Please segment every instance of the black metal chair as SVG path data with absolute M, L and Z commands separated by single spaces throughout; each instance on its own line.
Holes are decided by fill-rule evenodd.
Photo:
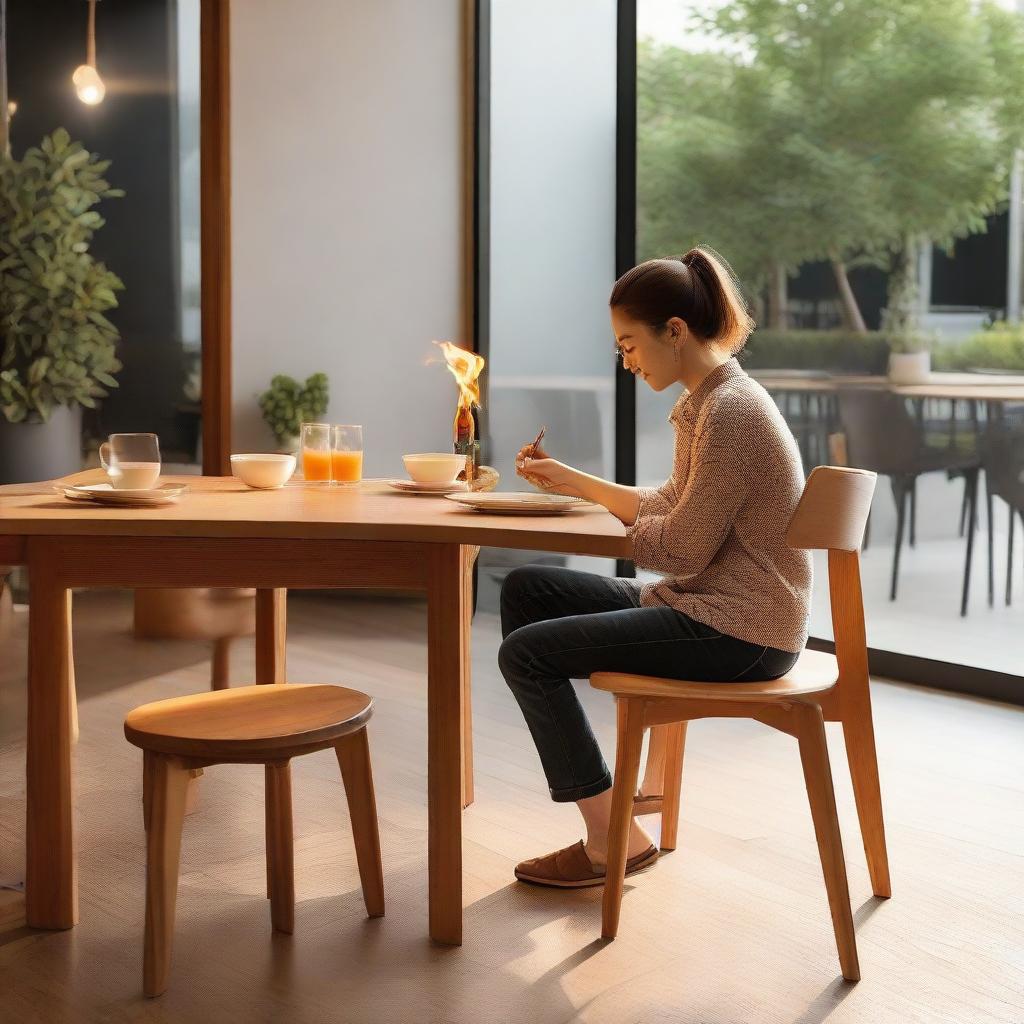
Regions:
M 916 515 L 916 482 L 918 477 L 932 471 L 964 476 L 968 517 L 966 555 L 961 598 L 961 615 L 965 615 L 968 601 L 974 537 L 977 520 L 978 481 L 981 464 L 976 432 L 943 434 L 928 430 L 922 417 L 911 411 L 906 400 L 888 391 L 848 387 L 838 391 L 838 416 L 846 441 L 848 462 L 851 467 L 869 470 L 888 477 L 896 505 L 897 521 L 891 576 L 890 601 L 896 598 L 900 557 L 909 513 L 912 545 Z
M 1015 520 L 1018 516 L 1024 525 L 1024 429 L 1018 426 L 1010 429 L 997 429 L 992 431 L 984 452 L 988 532 L 988 598 L 990 607 L 994 602 L 994 533 L 993 498 L 998 497 L 1005 501 L 1009 507 L 1008 534 L 1005 591 L 1005 604 L 1010 606 L 1012 593 L 1012 576 Z

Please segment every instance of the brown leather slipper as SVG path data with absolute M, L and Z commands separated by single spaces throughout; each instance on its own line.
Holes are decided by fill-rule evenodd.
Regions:
M 593 865 L 586 853 L 583 840 L 573 845 L 544 856 L 521 862 L 515 869 L 515 875 L 518 880 L 538 885 L 563 888 L 586 887 L 604 885 L 606 868 Z M 647 850 L 627 860 L 625 874 L 629 875 L 650 865 L 658 858 L 659 852 L 652 844 Z

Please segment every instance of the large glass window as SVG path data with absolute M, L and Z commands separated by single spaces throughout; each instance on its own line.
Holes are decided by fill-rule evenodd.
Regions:
M 1024 119 L 1024 25 L 1014 6 L 943 0 L 638 0 L 637 259 L 678 254 L 697 243 L 711 244 L 733 263 L 760 324 L 747 349 L 746 366 L 775 397 L 799 443 L 806 467 L 842 461 L 880 474 L 862 564 L 870 646 L 1020 675 L 1024 608 L 1020 526 L 1024 519 L 1024 335 L 1021 325 L 1021 154 Z M 637 482 L 660 483 L 670 468 L 672 435 L 664 420 L 676 395 L 654 396 L 638 385 Z M 824 559 L 820 559 L 812 622 L 814 635 L 831 636 Z
M 546 424 L 546 442 L 552 455 L 582 469 L 609 477 L 614 474 L 614 359 L 606 302 L 614 274 L 616 94 L 616 6 L 614 0 L 574 0 L 553 5 L 543 0 L 492 0 L 490 43 L 490 303 L 485 456 L 500 472 L 505 489 L 516 489 L 514 454 Z M 485 552 L 486 577 L 497 580 L 511 560 L 529 560 L 530 552 Z M 610 559 L 573 560 L 596 571 L 615 571 Z M 540 556 L 565 562 L 564 556 Z
M 88 4 L 74 0 L 7 0 L 8 89 L 14 112 L 10 125 L 11 151 L 17 160 L 58 128 L 109 165 L 103 176 L 125 195 L 101 199 L 94 211 L 104 220 L 96 230 L 89 251 L 124 283 L 115 293 L 117 305 L 105 313 L 119 334 L 117 356 L 123 367 L 112 375 L 117 383 L 94 409 L 84 409 L 83 446 L 88 460 L 107 433 L 122 431 L 158 432 L 165 462 L 190 465 L 199 459 L 199 0 L 134 0 L 130 3 L 97 3 L 95 23 L 95 61 L 106 91 L 99 103 L 84 103 L 76 93 L 71 74 L 87 59 Z

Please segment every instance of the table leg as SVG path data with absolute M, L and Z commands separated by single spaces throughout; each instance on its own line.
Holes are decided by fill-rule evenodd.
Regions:
M 78 917 L 77 869 L 73 833 L 71 750 L 73 729 L 72 696 L 73 669 L 70 642 L 70 595 L 45 558 L 30 559 L 31 587 L 29 618 L 26 864 L 26 922 L 33 927 L 60 929 L 74 927 Z
M 429 544 L 428 611 L 428 734 L 429 930 L 432 940 L 458 946 L 462 940 L 462 780 L 463 678 L 467 674 L 465 601 L 467 596 L 464 581 L 468 549 L 457 544 Z
M 463 654 L 462 693 L 463 740 L 462 747 L 462 804 L 464 808 L 472 804 L 475 798 L 472 717 L 471 682 L 471 626 L 473 614 L 473 585 L 474 567 L 480 551 L 479 547 L 472 546 L 465 549 L 462 577 L 465 590 L 463 597 L 463 615 L 464 621 L 462 650 Z
M 256 595 L 256 680 L 257 684 L 272 683 L 284 683 L 286 679 L 286 620 L 287 590 L 282 588 L 270 589 L 258 589 Z

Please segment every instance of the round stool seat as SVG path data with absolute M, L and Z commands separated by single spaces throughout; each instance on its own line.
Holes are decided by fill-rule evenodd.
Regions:
M 372 698 L 361 692 L 335 685 L 286 683 L 238 687 L 167 699 L 143 705 L 129 713 L 123 726 L 128 741 L 144 750 L 190 758 L 270 760 L 334 744 L 339 738 L 363 728 L 372 713 Z

